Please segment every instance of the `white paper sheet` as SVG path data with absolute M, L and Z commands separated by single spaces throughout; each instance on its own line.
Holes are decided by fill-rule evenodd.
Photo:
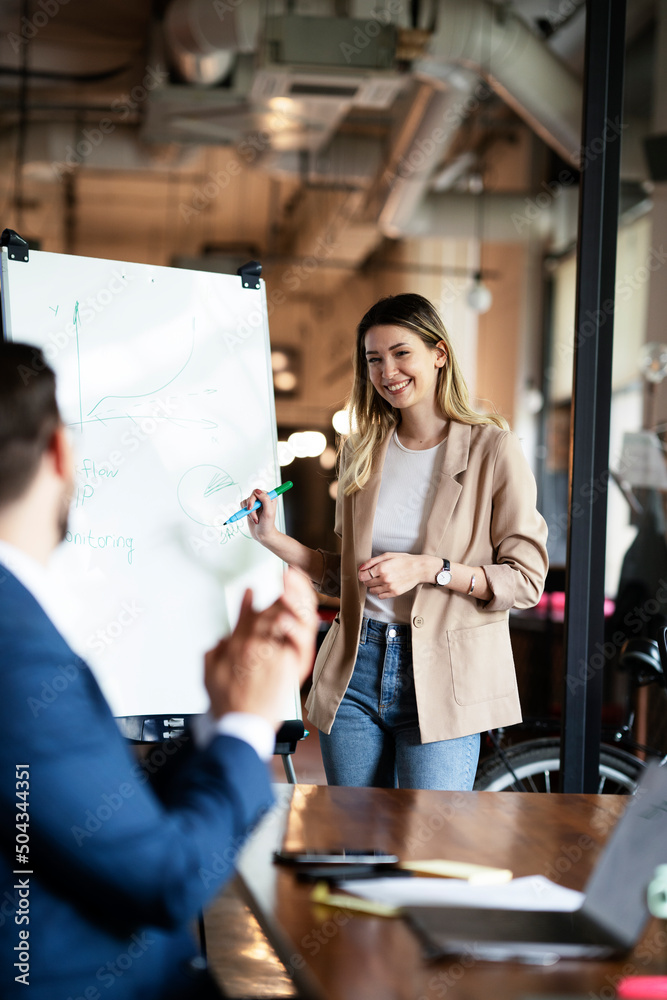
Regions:
M 561 886 L 540 875 L 517 878 L 502 885 L 476 885 L 463 880 L 419 877 L 405 878 L 396 877 L 342 882 L 337 887 L 363 898 L 399 907 L 411 905 L 442 906 L 468 906 L 484 908 L 544 911 L 574 911 L 583 904 L 584 894 Z

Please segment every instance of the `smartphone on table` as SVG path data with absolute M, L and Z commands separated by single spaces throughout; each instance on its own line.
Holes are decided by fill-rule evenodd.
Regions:
M 303 848 L 295 850 L 279 850 L 274 852 L 274 859 L 277 863 L 296 866 L 347 865 L 396 865 L 399 860 L 397 855 L 372 848 L 366 849 L 351 849 L 341 848 L 327 849 Z

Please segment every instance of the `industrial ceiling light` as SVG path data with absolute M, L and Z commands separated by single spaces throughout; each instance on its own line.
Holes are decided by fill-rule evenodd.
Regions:
M 484 221 L 483 216 L 484 205 L 483 200 L 484 196 L 483 175 L 481 169 L 479 173 L 470 178 L 470 186 L 476 194 L 475 207 L 475 231 L 478 248 L 479 267 L 474 276 L 473 284 L 468 293 L 467 300 L 469 307 L 478 314 L 486 313 L 490 309 L 493 299 L 492 294 L 488 287 L 484 284 L 482 274 L 482 256 Z
M 468 293 L 467 300 L 469 307 L 479 314 L 485 313 L 490 309 L 493 299 L 491 291 L 483 281 L 481 271 L 475 272 L 474 282 Z

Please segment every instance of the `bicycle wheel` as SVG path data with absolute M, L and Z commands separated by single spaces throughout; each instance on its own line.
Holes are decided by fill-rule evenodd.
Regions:
M 475 781 L 474 790 L 504 791 L 527 791 L 547 793 L 560 791 L 560 740 L 547 738 L 534 740 L 508 747 L 504 752 L 516 780 L 498 753 L 482 765 Z M 645 765 L 643 761 L 617 747 L 605 745 L 601 747 L 598 793 L 633 794 L 636 788 Z

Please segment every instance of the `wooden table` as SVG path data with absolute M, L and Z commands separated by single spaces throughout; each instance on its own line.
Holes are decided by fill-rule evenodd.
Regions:
M 627 801 L 623 796 L 591 795 L 552 795 L 481 792 L 473 793 L 296 786 L 276 786 L 279 802 L 242 854 L 239 869 L 249 904 L 303 997 L 332 1000 L 435 1000 L 444 996 L 465 1000 L 576 996 L 612 1000 L 615 982 L 624 974 L 667 973 L 667 935 L 661 923 L 651 920 L 635 952 L 616 962 L 562 961 L 551 967 L 476 962 L 470 957 L 428 964 L 423 958 L 417 939 L 403 920 L 358 915 L 311 904 L 311 886 L 297 881 L 292 870 L 272 864 L 271 853 L 275 847 L 374 847 L 398 853 L 401 858 L 448 858 L 510 868 L 516 876 L 543 874 L 569 887 L 581 890 Z

